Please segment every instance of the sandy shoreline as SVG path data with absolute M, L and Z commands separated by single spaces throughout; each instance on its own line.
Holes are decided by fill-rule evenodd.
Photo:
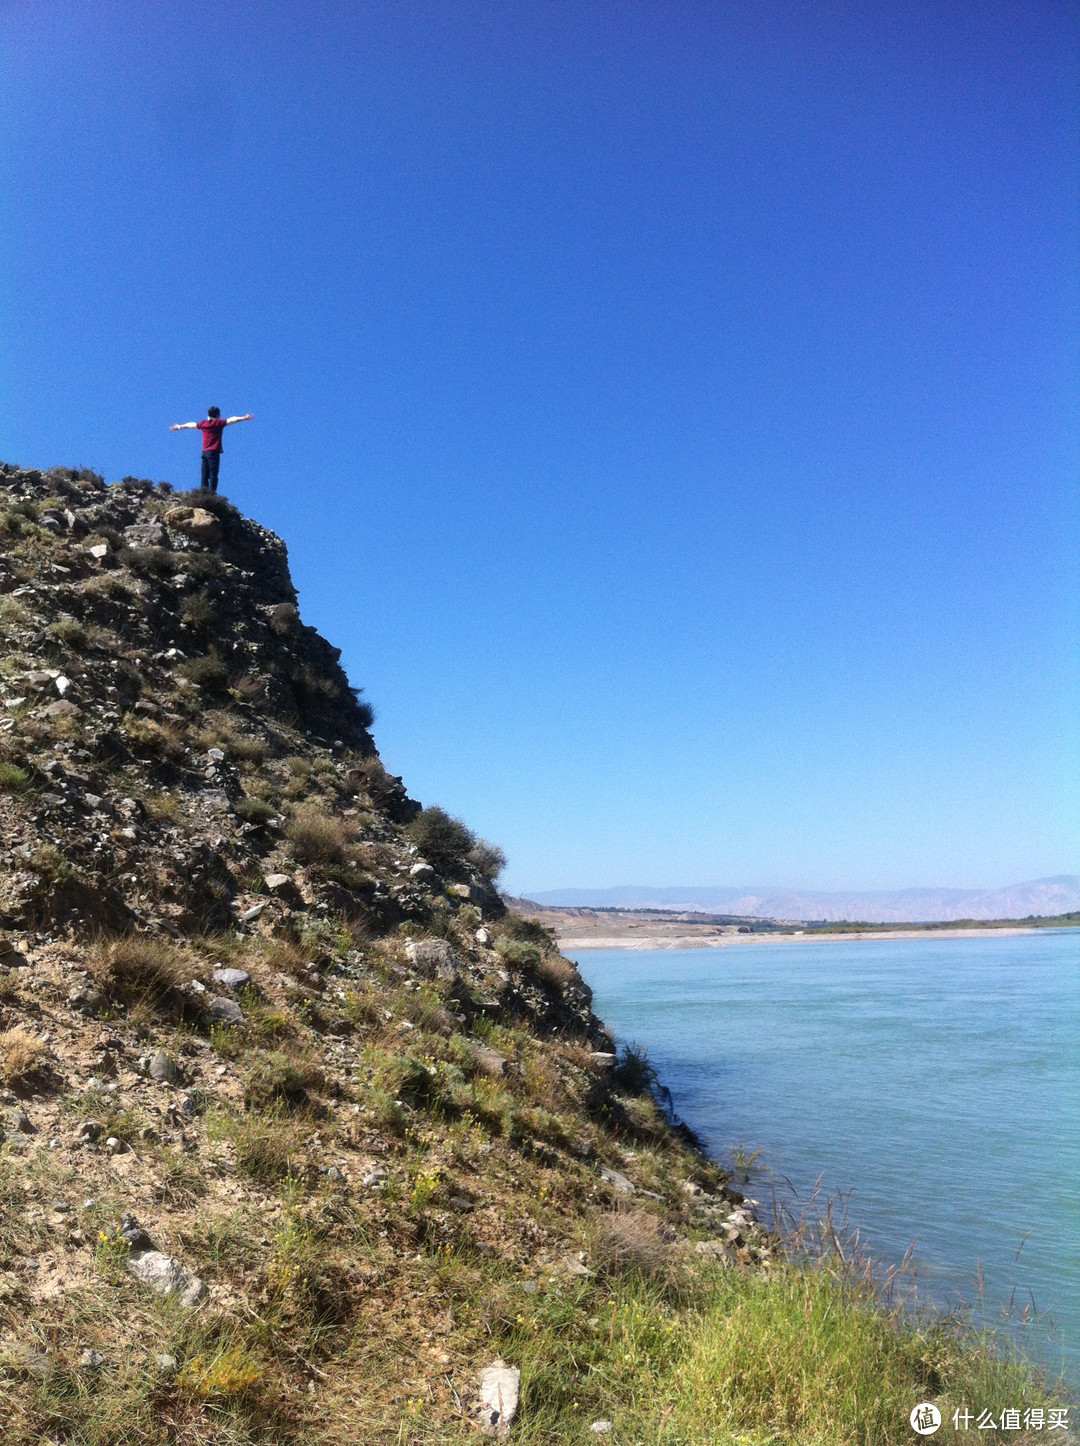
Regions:
M 842 933 L 806 932 L 798 931 L 755 934 L 726 933 L 683 935 L 626 935 L 605 937 L 598 935 L 576 936 L 569 932 L 556 931 L 560 949 L 566 952 L 605 949 L 647 951 L 737 947 L 784 942 L 812 943 L 831 942 L 858 942 L 891 940 L 1005 937 L 1045 932 L 1037 928 L 1017 926 L 994 929 L 971 929 L 899 930 Z

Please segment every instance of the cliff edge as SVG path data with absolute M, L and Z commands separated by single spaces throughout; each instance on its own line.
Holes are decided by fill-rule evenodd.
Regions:
M 647 1061 L 632 1050 L 619 1059 L 579 974 L 540 925 L 506 908 L 493 882 L 500 854 L 438 808 L 422 808 L 382 766 L 371 735 L 372 713 L 340 668 L 339 651 L 301 621 L 283 542 L 215 494 L 183 494 L 131 477 L 111 487 L 89 471 L 7 468 L 0 472 L 0 1069 L 3 1111 L 0 1162 L 0 1418 L 5 1442 L 446 1440 L 542 1418 L 554 1390 L 566 1412 L 612 1409 L 619 1392 L 570 1369 L 562 1353 L 606 1332 L 616 1283 L 644 1279 L 664 1294 L 696 1271 L 769 1261 L 769 1245 L 741 1200 L 659 1109 Z

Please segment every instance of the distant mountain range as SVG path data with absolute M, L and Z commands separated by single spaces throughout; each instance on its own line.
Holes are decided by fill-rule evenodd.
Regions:
M 930 922 L 970 919 L 978 920 L 1056 915 L 1080 910 L 1080 875 L 1060 875 L 997 889 L 976 890 L 915 888 L 897 891 L 821 892 L 750 888 L 621 886 L 603 889 L 568 888 L 542 891 L 528 895 L 534 902 L 551 907 L 651 908 L 797 920 L 857 921 L 879 923 Z

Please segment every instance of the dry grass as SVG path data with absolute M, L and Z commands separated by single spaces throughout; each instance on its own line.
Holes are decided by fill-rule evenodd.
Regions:
M 155 719 L 142 717 L 136 714 L 127 714 L 123 724 L 124 730 L 133 748 L 140 752 L 149 754 L 175 762 L 181 759 L 185 752 L 185 740 L 183 732 L 174 725 L 158 723 Z
M 344 821 L 326 814 L 315 808 L 306 807 L 297 809 L 290 821 L 287 830 L 291 854 L 296 862 L 309 865 L 324 865 L 345 862 L 346 849 L 353 837 L 353 831 Z
M 625 1213 L 601 1216 L 594 1229 L 591 1245 L 591 1259 L 597 1269 L 610 1276 L 634 1273 L 653 1281 L 662 1281 L 670 1274 L 673 1258 L 671 1248 L 664 1238 L 657 1218 L 641 1209 Z
M 43 1070 L 48 1054 L 47 1046 L 23 1027 L 17 1026 L 0 1035 L 0 1077 L 8 1087 L 28 1084 Z
M 577 968 L 568 960 L 562 956 L 545 954 L 537 967 L 536 973 L 544 983 L 561 990 L 569 985 L 581 982 Z
M 133 935 L 100 946 L 91 962 L 91 971 L 102 985 L 113 995 L 129 1001 L 141 1000 L 156 1003 L 177 992 L 190 976 L 191 971 L 184 953 L 173 944 L 159 936 Z

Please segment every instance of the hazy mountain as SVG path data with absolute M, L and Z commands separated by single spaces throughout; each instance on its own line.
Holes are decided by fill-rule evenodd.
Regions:
M 557 907 L 657 908 L 792 919 L 856 920 L 870 922 L 923 922 L 968 919 L 1022 918 L 1032 915 L 1053 915 L 1080 910 L 1080 875 L 1060 875 L 996 889 L 979 890 L 915 888 L 896 891 L 853 891 L 819 892 L 759 888 L 622 886 L 603 889 L 564 888 L 531 893 L 529 897 L 541 904 Z

